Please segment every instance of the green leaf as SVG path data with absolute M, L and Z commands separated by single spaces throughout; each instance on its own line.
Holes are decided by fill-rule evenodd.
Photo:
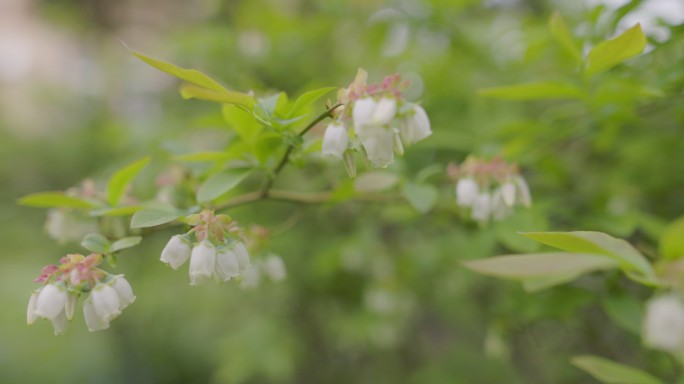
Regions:
M 110 249 L 111 245 L 107 238 L 102 235 L 98 233 L 92 233 L 85 236 L 80 245 L 91 251 L 96 253 L 105 254 L 110 253 Z
M 634 271 L 639 273 L 643 277 L 649 280 L 655 280 L 654 272 L 651 265 L 644 256 L 627 242 L 623 240 L 615 238 L 600 232 L 579 231 L 577 232 L 529 232 L 521 234 L 539 242 L 565 251 L 583 253 L 589 253 L 605 255 L 610 257 L 619 263 L 621 268 L 626 271 Z
M 663 384 L 663 382 L 650 374 L 641 370 L 606 359 L 596 356 L 586 355 L 576 356 L 571 359 L 572 364 L 588 373 L 600 382 L 608 384 Z
M 420 213 L 424 214 L 430 211 L 437 201 L 438 195 L 438 191 L 433 185 L 427 184 L 422 184 L 406 183 L 402 190 L 404 196 L 413 207 Z
M 166 210 L 149 209 L 145 209 L 137 212 L 133 216 L 131 222 L 131 228 L 142 228 L 155 226 L 167 223 L 172 221 L 178 218 L 179 214 L 177 212 Z
M 18 203 L 25 206 L 47 208 L 55 207 L 76 208 L 90 209 L 98 206 L 96 203 L 85 199 L 68 195 L 62 192 L 42 192 L 40 193 L 35 193 L 27 195 L 19 199 Z
M 211 151 L 207 151 L 205 152 L 200 152 L 182 155 L 175 156 L 174 159 L 178 161 L 199 162 L 208 162 L 221 161 L 228 160 L 231 156 L 225 152 Z
M 580 99 L 584 96 L 582 90 L 572 84 L 561 82 L 545 81 L 543 82 L 536 82 L 519 84 L 508 86 L 481 89 L 478 93 L 482 96 L 508 100 L 531 100 L 554 99 Z
M 600 270 L 612 269 L 618 266 L 616 262 L 602 255 L 579 253 L 567 253 L 559 252 L 555 253 L 521 254 L 499 256 L 491 258 L 462 262 L 464 266 L 469 269 L 482 274 L 503 278 L 523 280 L 542 278 L 556 278 L 560 275 L 580 274 Z
M 185 99 L 196 99 L 215 102 L 238 105 L 248 108 L 252 108 L 254 106 L 255 102 L 254 98 L 248 94 L 224 89 L 219 92 L 191 84 L 185 84 L 181 86 L 180 91 L 181 96 Z
M 250 174 L 251 169 L 241 168 L 243 169 L 231 169 L 214 175 L 205 180 L 199 188 L 197 195 L 197 202 L 207 202 L 215 199 L 234 188 Z
M 398 176 L 392 173 L 380 171 L 371 171 L 373 172 L 368 172 L 361 175 L 354 181 L 354 187 L 357 192 L 372 192 L 386 190 L 395 186 L 399 181 Z
M 549 26 L 552 33 L 557 41 L 570 55 L 576 62 L 580 64 L 583 62 L 581 53 L 577 43 L 572 36 L 559 12 L 555 11 L 552 15 L 549 21 Z
M 663 258 L 671 260 L 675 260 L 684 257 L 684 217 L 681 217 L 668 225 L 662 233 L 660 239 L 659 246 L 660 252 Z
M 526 292 L 538 292 L 552 287 L 570 282 L 577 278 L 582 274 L 578 273 L 563 273 L 565 274 L 552 275 L 544 277 L 538 278 L 526 279 L 522 281 L 522 285 Z
M 299 96 L 295 102 L 293 106 L 287 114 L 285 118 L 292 118 L 304 114 L 309 106 L 325 95 L 332 91 L 336 89 L 335 87 L 326 87 L 307 92 Z
M 149 57 L 135 51 L 131 51 L 133 55 L 150 65 L 164 72 L 188 82 L 217 92 L 221 92 L 225 91 L 225 88 L 205 74 L 199 71 L 192 69 L 185 69 L 164 61 Z
M 225 121 L 232 127 L 243 140 L 251 144 L 255 142 L 259 134 L 263 129 L 263 125 L 250 113 L 236 106 L 230 105 L 225 105 L 222 109 L 222 113 Z
M 625 294 L 621 294 L 616 296 L 610 296 L 602 301 L 602 307 L 611 320 L 617 325 L 627 331 L 640 336 L 642 329 L 642 315 L 643 311 L 641 302 L 633 296 Z
M 646 38 L 641 28 L 640 23 L 636 25 L 615 38 L 601 42 L 591 50 L 587 58 L 586 75 L 593 75 L 607 70 L 628 59 L 638 55 L 643 51 L 646 46 L 647 42 Z
M 127 237 L 119 239 L 112 243 L 110 248 L 111 252 L 117 252 L 121 250 L 133 247 L 139 244 L 142 240 L 142 236 L 130 236 L 132 237 Z
M 150 157 L 146 157 L 123 168 L 115 173 L 109 180 L 107 186 L 107 201 L 111 206 L 115 206 L 119 204 L 124 194 L 127 187 L 132 180 L 149 162 L 151 158 Z
M 90 212 L 90 216 L 96 217 L 103 216 L 113 217 L 128 216 L 132 215 L 136 212 L 145 208 L 142 206 L 124 206 L 126 207 L 107 208 L 96 210 Z

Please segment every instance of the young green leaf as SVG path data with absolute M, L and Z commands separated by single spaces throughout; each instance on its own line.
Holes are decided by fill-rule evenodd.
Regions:
M 436 202 L 438 197 L 438 191 L 433 185 L 427 184 L 406 183 L 402 190 L 403 195 L 414 208 L 420 213 L 424 214 L 430 211 Z
M 237 105 L 248 108 L 252 108 L 254 106 L 255 102 L 254 98 L 248 94 L 234 91 L 225 90 L 225 89 L 219 92 L 191 84 L 185 84 L 181 86 L 180 91 L 181 96 L 185 99 L 195 99 Z
M 25 206 L 47 208 L 57 207 L 72 208 L 77 208 L 88 209 L 97 207 L 96 203 L 85 199 L 68 195 L 62 192 L 43 192 L 39 193 L 35 193 L 27 195 L 19 199 L 18 203 Z
M 580 50 L 577 43 L 573 38 L 564 21 L 559 12 L 555 11 L 552 15 L 549 21 L 549 26 L 552 33 L 557 41 L 570 55 L 579 65 L 583 62 Z
M 110 251 L 115 252 L 125 249 L 133 247 L 141 243 L 142 237 L 140 236 L 131 236 L 123 238 L 117 240 L 111 244 Z
M 618 262 L 623 270 L 637 272 L 645 278 L 651 280 L 655 280 L 655 275 L 651 265 L 644 256 L 627 242 L 623 240 L 615 238 L 601 232 L 579 231 L 577 232 L 529 232 L 521 234 L 541 243 L 566 251 L 573 252 L 599 254 L 608 256 Z
M 684 217 L 681 217 L 668 225 L 662 233 L 660 239 L 659 246 L 661 255 L 666 259 L 673 260 L 684 257 Z
M 92 233 L 85 236 L 80 245 L 91 251 L 96 253 L 105 254 L 110 253 L 110 249 L 111 245 L 107 238 L 102 235 L 98 233 Z
M 115 206 L 119 204 L 129 184 L 132 180 L 150 161 L 150 157 L 146 157 L 123 168 L 115 173 L 109 180 L 107 186 L 107 201 L 111 206 Z
M 571 359 L 572 364 L 588 373 L 597 380 L 603 383 L 610 384 L 665 384 L 660 380 L 644 371 L 603 358 L 591 355 L 583 355 L 581 356 L 576 356 Z
M 599 254 L 577 253 L 569 253 L 559 252 L 555 253 L 521 254 L 507 255 L 483 259 L 466 261 L 462 263 L 466 268 L 482 274 L 503 278 L 518 280 L 525 280 L 541 278 L 557 277 L 561 275 L 581 274 L 599 270 L 611 269 L 617 267 L 617 263 L 609 258 Z
M 232 105 L 224 105 L 222 112 L 224 119 L 237 133 L 242 139 L 251 144 L 255 142 L 259 134 L 263 130 L 263 126 L 254 116 L 254 115 L 242 109 Z
M 241 182 L 251 173 L 251 169 L 246 169 L 231 169 L 212 176 L 205 180 L 199 188 L 197 195 L 197 202 L 207 202 L 215 199 L 234 188 Z
M 307 108 L 313 103 L 330 92 L 336 89 L 335 87 L 326 87 L 307 92 L 299 96 L 296 100 L 294 104 L 287 114 L 285 118 L 292 118 L 301 115 L 305 113 Z
M 647 42 L 646 38 L 641 28 L 640 23 L 636 25 L 615 38 L 601 42 L 591 50 L 587 58 L 586 74 L 590 76 L 607 70 L 615 66 L 628 59 L 638 55 L 643 51 L 646 46 Z
M 508 100 L 516 100 L 520 101 L 525 100 L 560 99 L 581 99 L 583 96 L 583 91 L 574 85 L 569 83 L 550 81 L 544 81 L 542 82 L 536 82 L 519 84 L 508 86 L 497 87 L 481 89 L 478 93 L 482 96 Z
M 134 206 L 128 206 L 112 208 L 107 208 L 95 210 L 90 212 L 90 216 L 94 217 L 105 216 L 111 217 L 124 216 L 129 216 L 142 209 L 145 207 L 138 205 Z
M 131 222 L 131 228 L 142 228 L 155 226 L 167 223 L 172 221 L 178 218 L 179 214 L 175 212 L 167 210 L 147 209 L 136 212 L 133 216 Z

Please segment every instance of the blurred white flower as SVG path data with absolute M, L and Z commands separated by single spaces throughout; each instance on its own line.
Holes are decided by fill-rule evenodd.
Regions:
M 472 205 L 471 216 L 473 220 L 483 222 L 487 221 L 492 211 L 492 201 L 489 193 L 485 192 L 483 193 L 479 193 L 475 198 Z
M 162 251 L 160 259 L 163 262 L 167 264 L 173 269 L 177 269 L 189 259 L 191 254 L 191 247 L 189 241 L 182 235 L 173 235 Z
M 240 275 L 240 269 L 237 254 L 234 249 L 226 246 L 227 247 L 222 247 L 217 250 L 216 257 L 215 273 L 216 277 L 219 281 L 227 281 Z
M 268 275 L 270 279 L 277 282 L 281 281 L 285 279 L 287 274 L 285 265 L 281 257 L 274 254 L 270 254 L 263 262 L 262 269 L 266 275 Z
M 430 136 L 432 132 L 429 119 L 424 109 L 418 105 L 413 105 L 412 114 L 400 122 L 400 131 L 402 140 L 408 144 L 413 144 Z
M 462 177 L 457 183 L 456 188 L 456 192 L 457 204 L 461 206 L 471 206 L 475 201 L 479 191 L 479 188 L 477 183 L 473 178 L 469 177 Z
M 392 130 L 381 126 L 367 127 L 362 133 L 358 133 L 367 155 L 368 160 L 376 167 L 388 167 L 394 160 L 394 149 L 393 134 Z
M 654 298 L 649 301 L 646 306 L 646 313 L 643 326 L 643 340 L 648 346 L 666 351 L 684 354 L 684 305 L 678 296 L 672 294 Z

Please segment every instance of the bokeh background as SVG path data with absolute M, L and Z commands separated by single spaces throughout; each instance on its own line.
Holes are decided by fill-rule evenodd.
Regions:
M 630 239 L 651 257 L 662 225 L 684 213 L 684 103 L 684 5 L 681 1 L 421 0 L 248 0 L 240 1 L 200 0 L 0 0 L 0 303 L 0 383 L 592 383 L 592 379 L 567 363 L 572 355 L 592 353 L 637 366 L 673 380 L 679 373 L 666 355 L 641 348 L 638 322 L 621 320 L 621 296 L 644 298 L 650 294 L 612 274 L 585 277 L 570 285 L 530 295 L 514 284 L 477 276 L 460 268 L 459 261 L 505 253 L 534 251 L 537 247 L 516 235 L 519 230 L 598 230 Z M 394 167 L 412 176 L 428 165 L 462 161 L 467 155 L 500 156 L 519 163 L 532 189 L 535 205 L 502 222 L 480 227 L 447 209 L 421 216 L 407 205 L 346 203 L 341 206 L 303 207 L 267 201 L 229 212 L 244 225 L 258 224 L 274 231 L 268 246 L 285 259 L 289 279 L 246 291 L 233 284 L 189 287 L 186 272 L 175 272 L 158 262 L 159 252 L 174 230 L 160 231 L 146 238 L 141 246 L 123 252 L 115 270 L 130 280 L 138 298 L 106 332 L 88 333 L 79 312 L 66 335 L 55 337 L 48 322 L 25 326 L 25 308 L 39 270 L 68 252 L 83 252 L 77 243 L 58 244 L 44 233 L 45 210 L 16 206 L 16 198 L 35 191 L 65 190 L 91 177 L 101 184 L 113 170 L 151 152 L 158 159 L 180 151 L 211 149 L 227 135 L 217 105 L 180 99 L 176 81 L 133 58 L 121 42 L 143 53 L 206 72 L 232 88 L 265 94 L 282 89 L 291 95 L 322 86 L 346 86 L 361 66 L 376 80 L 397 71 L 412 82 L 406 97 L 422 101 L 431 118 L 435 135 L 412 148 Z M 582 81 L 571 61 L 551 36 L 546 22 L 553 11 L 558 10 L 586 48 L 640 21 L 650 39 L 647 53 L 594 80 L 591 100 L 516 102 L 487 99 L 477 94 L 480 88 L 540 80 Z M 289 168 L 283 175 L 282 186 L 317 177 L 321 167 Z M 441 178 L 441 206 L 453 203 L 453 185 Z M 137 180 L 138 188 L 154 188 L 154 176 L 150 171 Z

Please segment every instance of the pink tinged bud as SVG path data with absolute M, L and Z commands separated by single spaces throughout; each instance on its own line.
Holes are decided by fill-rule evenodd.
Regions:
M 667 351 L 681 353 L 684 349 L 684 305 L 680 299 L 674 295 L 667 295 L 658 297 L 650 300 L 647 304 L 643 327 L 643 337 L 645 344 L 655 348 Z
M 109 322 L 98 315 L 95 309 L 92 301 L 90 297 L 83 302 L 83 309 L 85 321 L 88 328 L 91 332 L 95 331 L 102 330 L 109 328 Z
M 216 260 L 216 251 L 214 246 L 207 241 L 204 241 L 192 249 L 190 262 L 189 273 L 191 285 L 199 285 L 204 283 L 210 279 L 214 273 Z
M 500 188 L 501 194 L 503 201 L 506 205 L 510 207 L 514 205 L 516 198 L 516 186 L 510 181 L 506 181 L 508 182 L 503 183 Z
M 169 241 L 162 251 L 160 259 L 163 262 L 167 264 L 173 269 L 177 269 L 190 258 L 191 252 L 191 247 L 188 241 L 181 235 L 174 235 Z
M 276 255 L 269 255 L 264 262 L 262 270 L 274 281 L 281 281 L 285 279 L 287 274 L 285 265 L 281 257 Z
M 518 175 L 514 178 L 513 183 L 514 181 L 517 193 L 517 199 L 520 203 L 522 205 L 526 207 L 530 206 L 532 202 L 531 195 L 529 188 L 524 178 Z
M 220 281 L 227 281 L 240 275 L 240 269 L 238 261 L 237 255 L 234 250 L 224 247 L 217 251 L 216 258 L 216 266 L 215 270 L 216 276 Z
M 239 241 L 234 244 L 234 251 L 237 257 L 238 262 L 240 270 L 243 271 L 251 265 L 250 257 L 248 252 L 245 246 L 242 242 Z
M 116 275 L 108 284 L 115 290 L 119 299 L 119 309 L 122 310 L 135 301 L 136 297 L 133 293 L 132 288 L 129 283 L 124 277 L 124 275 Z
M 333 158 L 342 159 L 343 155 L 347 148 L 349 141 L 349 136 L 347 131 L 345 128 L 343 123 L 339 122 L 332 122 L 327 128 L 325 132 L 322 144 L 322 152 L 324 156 L 333 157 Z
M 490 194 L 486 193 L 481 193 L 476 196 L 472 206 L 471 216 L 474 220 L 482 222 L 487 221 L 491 212 L 492 207 Z
M 400 130 L 402 138 L 407 144 L 413 144 L 430 136 L 432 133 L 430 122 L 426 112 L 420 105 L 413 105 L 413 113 L 404 120 L 400 126 Z
M 63 311 L 68 299 L 68 295 L 66 289 L 53 284 L 47 284 L 37 294 L 35 306 L 33 312 L 35 316 L 41 317 L 52 320 L 58 316 Z
M 369 161 L 376 167 L 388 167 L 394 160 L 394 137 L 392 130 L 382 127 L 373 127 L 367 130 L 364 134 L 360 136 Z
M 479 189 L 478 184 L 472 178 L 468 177 L 464 177 L 459 180 L 456 186 L 456 192 L 457 204 L 460 206 L 472 206 L 474 203 L 478 195 Z

